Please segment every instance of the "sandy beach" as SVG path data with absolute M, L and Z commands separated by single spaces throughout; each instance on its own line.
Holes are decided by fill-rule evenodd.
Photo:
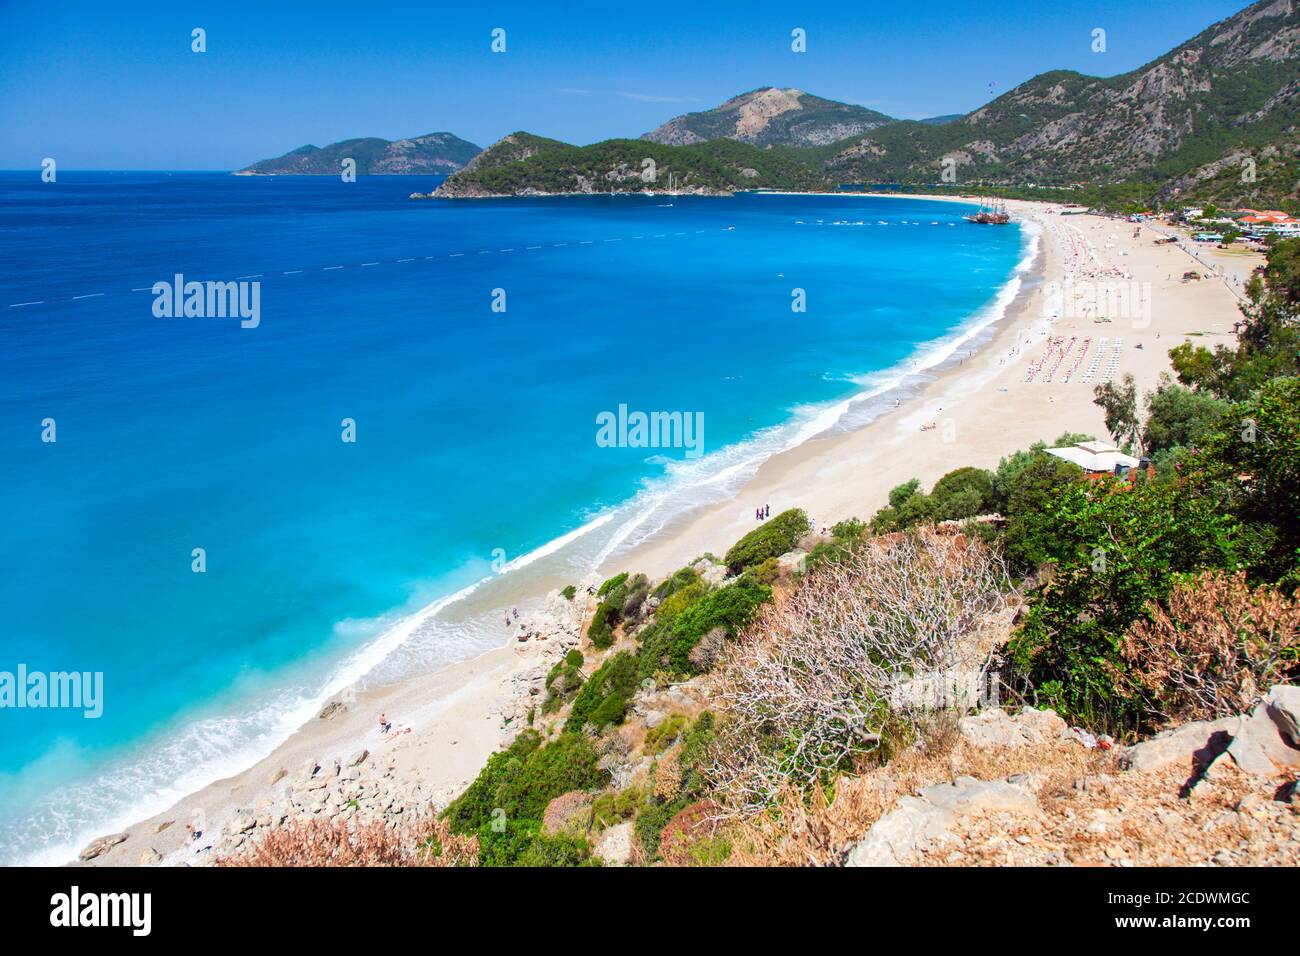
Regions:
M 1131 373 L 1145 393 L 1169 367 L 1167 350 L 1189 336 L 1206 345 L 1230 341 L 1241 287 L 1261 256 L 1197 249 L 1199 262 L 1180 246 L 1155 244 L 1163 234 L 1148 226 L 1069 211 L 1052 204 L 1008 202 L 1009 212 L 1041 229 L 1037 258 L 1003 317 L 939 368 L 928 370 L 886 402 L 883 413 L 857 431 L 818 437 L 768 460 L 734 499 L 686 514 L 634 549 L 615 554 L 582 585 L 622 569 L 663 576 L 707 551 L 719 554 L 755 525 L 754 508 L 804 508 L 819 529 L 851 516 L 867 518 L 886 502 L 889 489 L 915 476 L 927 487 L 946 472 L 966 464 L 994 469 L 1002 456 L 1070 430 L 1106 438 L 1101 411 L 1092 401 L 1095 384 Z M 170 809 L 121 831 L 90 862 L 96 865 L 203 864 L 214 855 L 205 848 L 237 845 L 254 821 L 294 814 L 290 790 L 301 789 L 316 765 L 346 777 L 376 805 L 443 805 L 477 774 L 487 757 L 512 735 L 551 659 L 576 642 L 582 603 L 541 596 L 564 582 L 553 575 L 529 574 L 512 583 L 510 601 L 527 609 L 519 624 L 532 640 L 516 640 L 449 668 L 341 698 L 255 765 L 175 803 Z M 1063 286 L 1121 282 L 1134 293 L 1124 316 L 1059 304 Z M 1184 272 L 1217 267 L 1223 274 L 1185 283 Z M 392 716 L 395 734 L 380 733 L 378 714 Z M 204 834 L 190 839 L 187 824 Z

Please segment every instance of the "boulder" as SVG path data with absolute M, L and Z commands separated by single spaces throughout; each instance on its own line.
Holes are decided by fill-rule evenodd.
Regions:
M 142 852 L 139 859 L 139 865 L 146 866 L 158 865 L 162 860 L 162 856 L 156 849 L 149 847 Z
M 916 797 L 903 797 L 898 808 L 883 816 L 872 825 L 865 838 L 857 843 L 850 851 L 845 865 L 851 867 L 897 866 L 922 845 L 948 838 L 949 828 L 955 819 L 952 813 Z
M 1031 791 L 1020 785 L 1006 781 L 983 781 L 964 776 L 949 784 L 933 785 L 922 790 L 920 796 L 932 804 L 948 810 L 957 816 L 977 812 L 1011 812 L 1031 814 L 1037 812 L 1037 803 Z
M 1228 746 L 1240 720 L 1234 716 L 1210 721 L 1196 721 L 1175 729 L 1162 732 L 1153 737 L 1125 749 L 1121 757 L 1121 765 L 1128 770 L 1143 772 L 1159 770 L 1171 764 L 1184 764 L 1189 771 L 1198 771 L 1209 766 Z
M 124 832 L 104 836 L 91 841 L 79 854 L 79 860 L 86 861 L 95 859 L 114 847 L 126 841 L 129 837 L 129 833 Z
M 347 710 L 347 704 L 340 699 L 328 701 L 318 714 L 318 719 L 327 720 L 332 719 Z
M 1287 685 L 1276 685 L 1271 688 L 1268 699 L 1268 713 L 1277 726 L 1282 737 L 1290 746 L 1300 748 L 1300 687 Z
M 779 556 L 777 560 L 778 567 L 782 573 L 796 573 L 804 570 L 808 552 L 800 549 L 796 549 Z
M 610 827 L 603 832 L 596 845 L 595 851 L 607 866 L 626 866 L 630 863 L 632 852 L 632 843 L 633 823 L 628 821 Z
M 697 573 L 703 582 L 714 587 L 718 587 L 726 580 L 727 574 L 726 566 L 715 562 L 707 558 L 700 558 L 692 567 Z
M 1290 745 L 1284 735 L 1289 730 L 1275 721 L 1271 703 L 1265 702 L 1257 705 L 1250 715 L 1243 715 L 1227 751 L 1238 767 L 1248 774 L 1271 777 L 1285 770 L 1300 769 L 1300 750 Z
M 915 797 L 904 797 L 897 808 L 881 817 L 849 852 L 846 866 L 898 866 L 918 850 L 954 839 L 950 829 L 961 817 L 976 813 L 1001 813 L 1036 814 L 1039 808 L 1032 792 L 1023 786 L 1006 781 L 982 781 L 964 775 L 950 784 L 935 785 L 925 788 Z
M 1002 747 L 1015 748 L 1065 737 L 1069 730 L 1064 720 L 1052 710 L 1039 710 L 1026 706 L 1014 718 L 998 708 L 986 709 L 978 714 L 961 718 L 958 723 L 959 731 L 973 746 L 980 748 Z
M 369 750 L 363 749 L 354 754 L 349 760 L 347 765 L 350 767 L 358 767 L 366 761 L 369 755 Z

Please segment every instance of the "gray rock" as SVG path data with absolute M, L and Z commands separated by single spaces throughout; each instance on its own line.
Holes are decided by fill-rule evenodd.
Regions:
M 369 750 L 363 749 L 356 753 L 349 759 L 348 764 L 349 767 L 357 767 L 366 761 L 369 755 Z
M 1026 706 L 1014 718 L 998 708 L 987 709 L 978 714 L 961 718 L 958 723 L 959 731 L 973 745 L 980 748 L 1004 747 L 1015 748 L 1060 738 L 1066 735 L 1068 728 L 1064 720 L 1051 710 L 1037 710 Z
M 1121 757 L 1121 765 L 1128 770 L 1143 772 L 1155 771 L 1172 764 L 1185 764 L 1189 772 L 1209 766 L 1228 746 L 1238 726 L 1238 718 L 1228 717 L 1210 721 L 1197 721 L 1162 733 L 1125 749 Z
M 1240 725 L 1227 749 L 1228 753 L 1243 772 L 1259 776 L 1273 776 L 1286 769 L 1300 769 L 1300 750 L 1290 746 L 1282 735 L 1286 730 L 1273 720 L 1271 703 L 1259 703 L 1251 714 L 1240 717 Z
M 1284 740 L 1293 747 L 1300 747 L 1300 687 L 1288 685 L 1276 685 L 1271 688 L 1268 699 L 1268 711 Z
M 609 866 L 627 866 L 630 862 L 632 850 L 632 834 L 633 826 L 632 821 L 627 821 L 610 827 L 604 831 L 596 845 L 596 854 Z
M 851 850 L 846 861 L 846 866 L 898 866 L 917 851 L 931 845 L 955 839 L 950 830 L 959 818 L 976 812 L 1036 814 L 1038 806 L 1033 794 L 1025 788 L 1006 781 L 981 781 L 971 777 L 959 777 L 955 782 L 925 788 L 915 797 L 904 797 L 897 808 L 879 819 Z
M 327 720 L 332 719 L 347 710 L 347 706 L 341 699 L 337 699 L 327 702 L 318 715 L 318 719 Z
M 783 572 L 791 573 L 802 572 L 805 567 L 805 563 L 807 556 L 807 552 L 800 549 L 796 549 L 781 555 L 777 559 L 778 568 Z
M 150 866 L 159 864 L 162 860 L 162 855 L 154 848 L 148 846 L 141 854 L 139 860 L 139 864 L 143 866 Z
M 945 808 L 958 815 L 976 812 L 1014 812 L 1031 814 L 1037 812 L 1037 802 L 1032 793 L 1023 787 L 1006 781 L 981 781 L 968 777 L 960 777 L 952 784 L 935 785 L 922 790 L 920 796 L 934 805 Z
M 88 861 L 96 858 L 116 846 L 126 841 L 129 837 L 129 833 L 124 832 L 104 836 L 91 841 L 79 854 L 79 860 Z
M 904 797 L 897 808 L 876 821 L 863 839 L 850 850 L 845 865 L 852 867 L 898 866 L 924 843 L 941 840 L 949 835 L 949 827 L 955 820 L 952 813 L 915 797 Z

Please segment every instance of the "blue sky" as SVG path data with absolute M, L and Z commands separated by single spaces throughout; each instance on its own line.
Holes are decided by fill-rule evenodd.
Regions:
M 518 128 L 577 143 L 641 134 L 678 113 L 709 108 L 731 96 L 763 85 L 790 86 L 906 118 L 967 112 L 1045 69 L 1067 68 L 1105 77 L 1135 68 L 1248 5 L 1242 0 L 1103 0 L 1085 3 L 1038 0 L 817 3 L 759 1 L 733 4 L 600 3 L 249 3 L 233 0 L 218 3 L 36 2 L 0 1 L 0 169 L 37 168 L 43 156 L 56 157 L 62 169 L 230 169 L 301 146 L 360 136 L 398 137 L 448 130 L 484 146 Z M 790 30 L 807 30 L 807 53 L 790 52 Z M 191 29 L 207 31 L 207 53 L 191 53 Z M 506 54 L 490 52 L 491 30 L 506 29 Z M 1091 30 L 1106 29 L 1107 52 L 1091 52 Z

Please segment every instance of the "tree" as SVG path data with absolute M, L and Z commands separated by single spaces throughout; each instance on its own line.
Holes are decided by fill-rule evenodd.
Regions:
M 1023 626 L 1006 646 L 1015 666 L 1034 688 L 1039 702 L 1053 707 L 1067 719 L 1120 736 L 1148 726 L 1149 716 L 1140 702 L 1124 698 L 1116 687 L 1127 671 L 1118 651 L 1121 638 L 1153 602 L 1164 600 L 1178 575 L 1208 568 L 1236 568 L 1257 558 L 1252 538 L 1212 494 L 1198 494 L 1196 484 L 1188 480 L 1128 483 L 1105 477 L 1098 481 L 1074 482 L 1061 486 L 1043 511 L 1055 530 L 1051 549 L 1057 565 L 1055 574 L 1032 598 Z
M 1238 341 L 1234 348 L 1218 344 L 1213 351 L 1186 341 L 1169 352 L 1179 382 L 1223 399 L 1242 401 L 1271 378 L 1300 375 L 1300 240 L 1284 240 L 1269 248 L 1266 278 L 1253 277 L 1246 287 L 1247 301 L 1240 306 L 1244 320 L 1239 324 Z
M 1011 482 L 1005 514 L 1008 519 L 1005 541 L 1006 555 L 1013 569 L 1022 573 L 1030 573 L 1062 553 L 1055 511 L 1060 492 L 1067 486 L 1084 481 L 1084 472 L 1079 466 L 1038 450 L 1017 473 Z
M 939 520 L 961 519 L 987 513 L 992 510 L 994 501 L 992 475 L 986 470 L 974 467 L 963 467 L 945 474 L 935 485 L 930 494 L 935 518 Z
M 1173 383 L 1167 374 L 1162 374 L 1157 389 L 1146 396 L 1148 415 L 1143 431 L 1147 450 L 1152 453 L 1169 450 L 1175 447 L 1194 447 L 1205 438 L 1211 428 L 1228 408 L 1228 404 L 1207 394 L 1198 392 Z
M 1252 400 L 1228 410 L 1205 440 L 1205 450 L 1188 467 L 1189 478 L 1203 488 L 1202 494 L 1214 496 L 1218 506 L 1233 513 L 1254 535 L 1262 552 L 1251 569 L 1254 581 L 1286 582 L 1290 588 L 1300 582 L 1300 477 L 1300 377 L 1286 377 L 1267 382 Z
M 1105 426 L 1117 445 L 1121 447 L 1133 446 L 1140 455 L 1144 446 L 1143 432 L 1138 415 L 1137 388 L 1132 374 L 1126 374 L 1119 386 L 1109 382 L 1099 384 L 1094 390 L 1094 402 L 1105 412 Z

